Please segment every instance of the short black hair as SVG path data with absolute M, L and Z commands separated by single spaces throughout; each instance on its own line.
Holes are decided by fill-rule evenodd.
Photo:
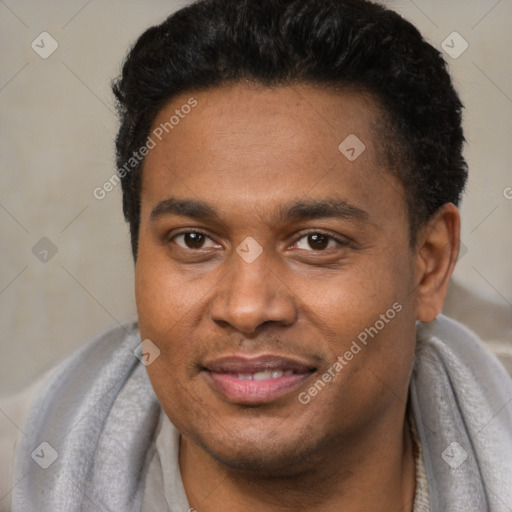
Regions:
M 270 87 L 303 83 L 364 91 L 373 95 L 384 114 L 380 138 L 387 141 L 386 158 L 406 190 L 412 245 L 418 229 L 445 203 L 459 204 L 467 178 L 467 165 L 463 157 L 462 104 L 454 87 L 441 53 L 428 43 L 414 26 L 393 11 L 368 0 L 199 0 L 177 11 L 160 24 L 145 31 L 136 42 L 125 60 L 121 75 L 112 84 L 118 107 L 120 126 L 116 140 L 116 161 L 119 173 L 129 160 L 146 142 L 156 115 L 174 96 L 188 91 L 203 90 L 232 82 L 248 80 Z M 123 195 L 123 211 L 130 228 L 133 255 L 136 260 L 140 217 L 141 178 L 144 160 L 140 159 L 129 172 L 120 172 Z

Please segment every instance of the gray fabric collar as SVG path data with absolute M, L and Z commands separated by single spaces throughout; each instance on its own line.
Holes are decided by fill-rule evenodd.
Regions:
M 425 464 L 429 483 L 431 512 L 460 511 L 477 510 L 483 512 L 509 511 L 512 504 L 512 382 L 508 374 L 496 358 L 486 350 L 474 334 L 457 322 L 441 316 L 435 322 L 419 325 L 417 332 L 418 344 L 410 390 L 411 403 L 424 453 Z
M 45 382 L 30 409 L 15 455 L 12 501 L 12 512 L 99 512 L 140 512 L 147 468 L 154 453 L 154 438 L 159 419 L 160 407 L 146 374 L 145 368 L 133 354 L 140 341 L 137 325 L 107 332 L 91 341 L 56 368 Z M 440 316 L 435 322 L 418 326 L 418 346 L 410 389 L 410 399 L 423 449 L 430 490 L 431 512 L 461 511 L 508 512 L 512 503 L 512 381 L 501 365 L 472 333 L 453 320 Z M 58 458 L 44 470 L 37 461 L 42 442 L 47 442 L 58 454 Z
M 116 328 L 92 340 L 55 369 L 47 379 L 31 407 L 24 428 L 25 436 L 21 437 L 16 450 L 13 481 L 18 482 L 13 491 L 12 512 L 86 512 L 111 511 L 128 512 L 140 510 L 144 481 L 160 407 L 149 381 L 144 367 L 133 354 L 140 341 L 138 329 L 133 325 L 125 329 Z M 43 442 L 47 442 L 59 455 L 49 468 L 40 467 L 30 454 Z

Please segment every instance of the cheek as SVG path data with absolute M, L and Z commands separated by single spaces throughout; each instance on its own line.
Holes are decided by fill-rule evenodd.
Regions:
M 306 308 L 313 312 L 310 318 L 314 317 L 318 327 L 317 335 L 323 340 L 328 361 L 333 365 L 342 357 L 342 365 L 331 369 L 336 375 L 334 384 L 319 402 L 325 400 L 346 410 L 348 401 L 354 410 L 361 414 L 370 403 L 375 407 L 380 407 L 375 397 L 381 397 L 383 403 L 402 395 L 409 379 L 414 352 L 415 320 L 414 308 L 411 304 L 410 263 L 406 256 L 384 257 L 377 258 L 368 256 L 368 260 L 334 274 L 331 280 L 317 280 L 315 286 L 304 286 L 296 293 L 304 298 Z
M 409 264 L 405 258 L 399 262 L 396 258 L 376 257 L 368 254 L 338 271 L 311 279 L 305 279 L 300 276 L 295 279 L 294 293 L 302 301 L 307 315 L 311 315 L 323 332 L 332 333 L 333 338 L 342 336 L 345 340 L 356 336 L 367 327 L 371 326 L 396 303 L 403 305 L 410 301 Z M 392 310 L 388 316 L 395 316 L 396 311 Z
M 142 338 L 151 340 L 160 350 L 160 357 L 147 368 L 150 379 L 156 383 L 155 389 L 161 386 L 177 387 L 190 378 L 194 371 L 193 362 L 196 358 L 197 326 L 201 319 L 205 304 L 205 291 L 209 288 L 203 280 L 184 279 L 182 274 L 169 268 L 169 261 L 162 261 L 160 254 L 141 251 L 135 271 L 135 290 L 139 329 Z
M 311 298 L 320 319 L 318 333 L 322 341 L 329 367 L 322 369 L 319 379 L 329 372 L 335 376 L 331 383 L 319 393 L 312 403 L 335 425 L 342 415 L 348 423 L 359 421 L 364 417 L 369 421 L 377 414 L 384 414 L 387 408 L 399 398 L 405 400 L 414 354 L 415 318 L 413 309 L 405 303 L 406 291 L 390 283 L 348 279 L 337 283 L 333 282 L 331 287 L 337 286 L 338 291 L 319 290 L 316 302 Z M 315 389 L 309 388 L 306 392 L 316 393 Z
M 147 367 L 148 375 L 158 381 L 162 379 L 179 384 L 192 359 L 193 344 L 189 340 L 193 331 L 190 320 L 195 310 L 188 302 L 185 297 L 169 284 L 169 280 L 152 278 L 151 271 L 143 275 L 138 274 L 136 280 L 136 297 L 139 329 L 142 339 L 150 339 L 160 350 L 160 357 Z
M 201 393 L 193 392 L 186 378 L 182 376 L 183 370 L 177 363 L 169 361 L 168 354 L 161 354 L 163 355 L 146 368 L 149 379 L 160 404 L 175 427 L 183 434 L 188 434 L 192 425 L 200 425 L 204 420 L 203 415 L 210 405 L 203 400 Z
M 139 328 L 142 339 L 150 339 L 160 350 L 160 356 L 146 368 L 147 373 L 159 401 L 171 420 L 179 421 L 179 417 L 174 417 L 173 411 L 179 410 L 187 414 L 194 414 L 190 394 L 187 387 L 191 363 L 194 359 L 192 343 L 187 342 L 190 338 L 190 321 L 188 315 L 191 308 L 187 301 L 186 290 L 179 290 L 180 284 L 156 263 L 155 259 L 151 259 L 142 257 L 138 258 L 135 276 L 135 289 Z
M 184 279 L 182 274 L 172 270 L 168 261 L 163 260 L 160 254 L 155 251 L 155 255 L 145 254 L 142 250 L 137 261 L 135 273 L 135 296 L 141 334 L 148 336 L 166 336 L 181 322 L 194 314 L 200 304 L 206 288 L 199 286 L 199 279 L 192 282 Z

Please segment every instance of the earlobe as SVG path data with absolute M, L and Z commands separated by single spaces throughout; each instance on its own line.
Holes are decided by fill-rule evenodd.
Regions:
M 460 214 L 455 204 L 449 203 L 442 206 L 432 217 L 428 223 L 419 234 L 416 252 L 417 264 L 416 288 L 417 308 L 417 320 L 428 322 L 432 321 L 441 313 L 446 295 L 449 282 L 457 260 L 460 244 Z

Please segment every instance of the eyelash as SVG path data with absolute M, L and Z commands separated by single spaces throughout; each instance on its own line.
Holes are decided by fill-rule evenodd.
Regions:
M 337 237 L 328 233 L 316 230 L 312 230 L 307 232 L 303 233 L 297 238 L 295 240 L 292 245 L 296 245 L 299 241 L 311 235 L 321 235 L 327 237 L 329 241 L 333 240 L 341 247 L 345 247 L 349 245 L 348 241 Z M 177 237 L 188 234 L 199 234 L 204 236 L 208 238 L 213 241 L 213 239 L 206 233 L 200 230 L 194 230 L 184 231 L 177 233 L 170 237 L 169 241 L 174 241 Z M 325 252 L 329 249 L 311 249 L 306 252 Z M 193 251 L 198 251 L 202 248 L 196 249 L 186 248 L 178 245 L 181 249 Z

